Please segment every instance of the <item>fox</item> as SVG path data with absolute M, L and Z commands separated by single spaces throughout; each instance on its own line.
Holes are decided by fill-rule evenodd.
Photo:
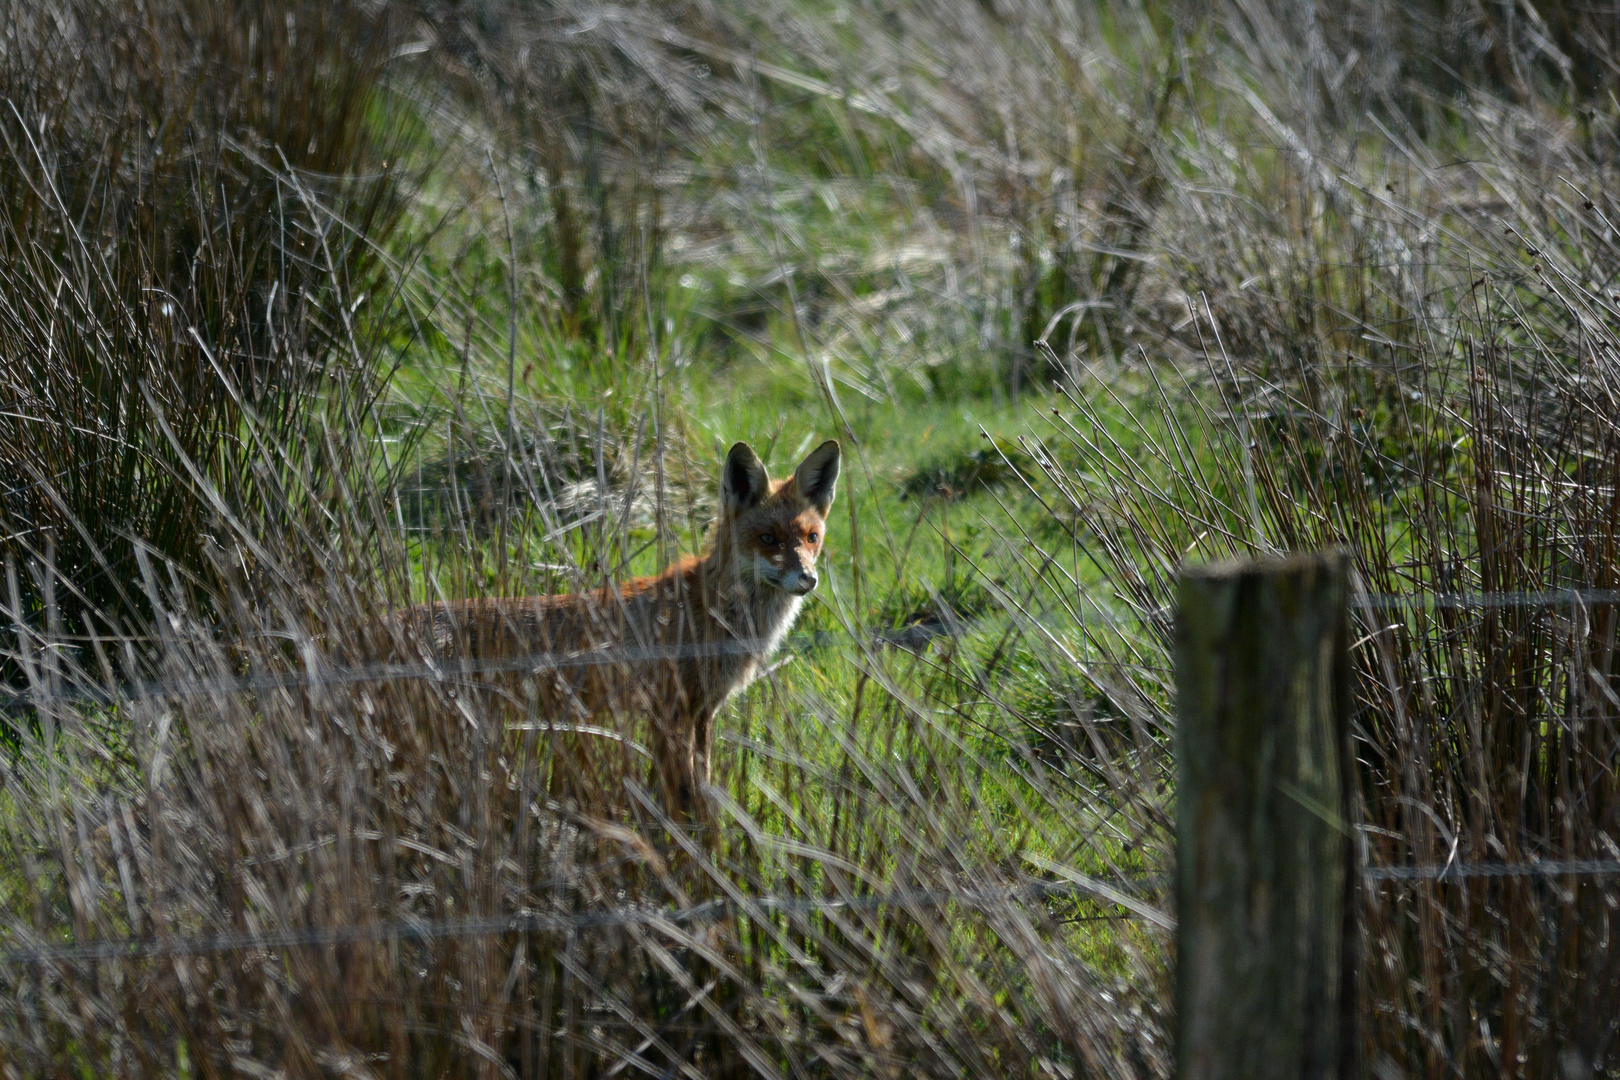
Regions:
M 790 477 L 773 482 L 757 453 L 744 441 L 731 446 L 719 473 L 719 512 L 702 554 L 685 558 L 659 574 L 576 594 L 466 599 L 420 605 L 406 613 L 407 630 L 441 659 L 469 662 L 495 661 L 519 674 L 541 721 L 554 728 L 577 731 L 579 720 L 643 716 L 647 722 L 653 767 L 666 807 L 687 820 L 701 813 L 700 795 L 710 780 L 715 718 L 726 702 L 760 675 L 794 623 L 805 599 L 818 586 L 817 561 L 822 552 L 840 470 L 840 444 L 829 439 L 807 455 Z M 577 766 L 591 769 L 591 760 L 582 754 Z

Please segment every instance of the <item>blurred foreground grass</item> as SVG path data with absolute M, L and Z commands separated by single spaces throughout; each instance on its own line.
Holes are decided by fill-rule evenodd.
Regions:
M 1170 1075 L 1173 725 L 1169 586 L 1182 561 L 1341 545 L 1373 594 L 1506 593 L 1618 587 L 1616 389 L 1614 11 L 1541 4 L 1535 36 L 1498 6 L 1356 3 L 1306 19 L 1293 4 L 456 4 L 7 3 L 5 199 L 0 401 L 7 718 L 0 801 L 0 1066 L 19 1075 Z M 745 438 L 780 472 L 829 435 L 847 448 L 822 581 L 775 668 L 722 716 L 712 832 L 676 827 L 645 789 L 636 717 L 565 731 L 501 679 L 367 668 L 393 653 L 385 613 L 421 599 L 568 591 L 655 570 L 702 545 L 725 447 Z M 1368 862 L 1613 858 L 1616 835 L 1613 607 L 1457 612 L 1416 603 L 1358 626 L 1357 745 Z M 1606 885 L 1511 881 L 1370 888 L 1364 897 L 1363 1053 L 1378 1076 L 1613 1070 L 1619 970 Z M 621 767 L 558 783 L 583 746 L 611 745 Z

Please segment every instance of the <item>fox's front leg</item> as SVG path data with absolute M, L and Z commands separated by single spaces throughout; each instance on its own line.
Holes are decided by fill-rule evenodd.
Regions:
M 683 712 L 671 726 L 673 738 L 668 740 L 666 797 L 671 798 L 671 809 L 693 820 L 705 817 L 708 804 L 703 791 L 710 781 L 714 722 L 717 710 L 710 708 Z
M 701 790 L 708 777 L 706 747 L 700 749 L 698 738 L 700 726 L 705 726 L 698 716 L 683 710 L 664 717 L 656 724 L 655 764 L 667 809 L 676 817 L 691 820 L 701 808 Z
M 711 779 L 711 769 L 712 747 L 714 735 L 714 720 L 718 710 L 709 708 L 697 712 L 693 718 L 693 754 L 694 758 L 693 773 L 700 787 L 708 785 Z

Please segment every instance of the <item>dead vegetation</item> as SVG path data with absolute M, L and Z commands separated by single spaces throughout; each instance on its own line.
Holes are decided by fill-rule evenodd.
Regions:
M 1619 515 L 1613 6 L 1354 3 L 1306 22 L 1291 4 L 766 4 L 249 4 L 71 0 L 1 9 L 0 270 L 0 601 L 7 697 L 0 802 L 0 1068 L 20 1075 L 1169 1076 L 1172 716 L 1165 603 L 1183 561 L 1338 544 L 1352 551 L 1361 580 L 1357 734 L 1366 861 L 1379 865 L 1617 859 L 1615 605 Z M 918 529 L 976 526 L 997 537 L 993 567 L 962 558 L 878 596 L 855 574 L 798 660 L 732 706 L 723 729 L 710 826 L 680 828 L 664 813 L 630 717 L 575 730 L 538 714 L 511 671 L 400 662 L 380 628 L 408 601 L 584 588 L 693 548 L 706 522 L 709 432 L 669 385 L 711 349 L 727 364 L 752 350 L 793 352 L 794 392 L 846 425 L 839 394 L 894 406 L 1039 398 L 1050 428 L 916 461 L 903 476 Z M 1611 1073 L 1620 1000 L 1609 877 L 1377 884 L 1364 890 L 1363 1049 L 1378 1076 Z M 553 784 L 577 739 L 612 741 L 623 773 Z M 887 558 L 880 512 L 834 540 Z M 689 290 L 699 330 L 660 318 Z

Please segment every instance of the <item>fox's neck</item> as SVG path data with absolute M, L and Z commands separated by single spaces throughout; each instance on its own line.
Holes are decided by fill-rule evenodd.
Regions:
M 723 530 L 718 530 L 713 543 L 696 567 L 703 588 L 705 608 L 727 636 L 762 639 L 765 653 L 774 651 L 797 617 L 803 598 L 747 575 L 741 560 L 747 557 Z

